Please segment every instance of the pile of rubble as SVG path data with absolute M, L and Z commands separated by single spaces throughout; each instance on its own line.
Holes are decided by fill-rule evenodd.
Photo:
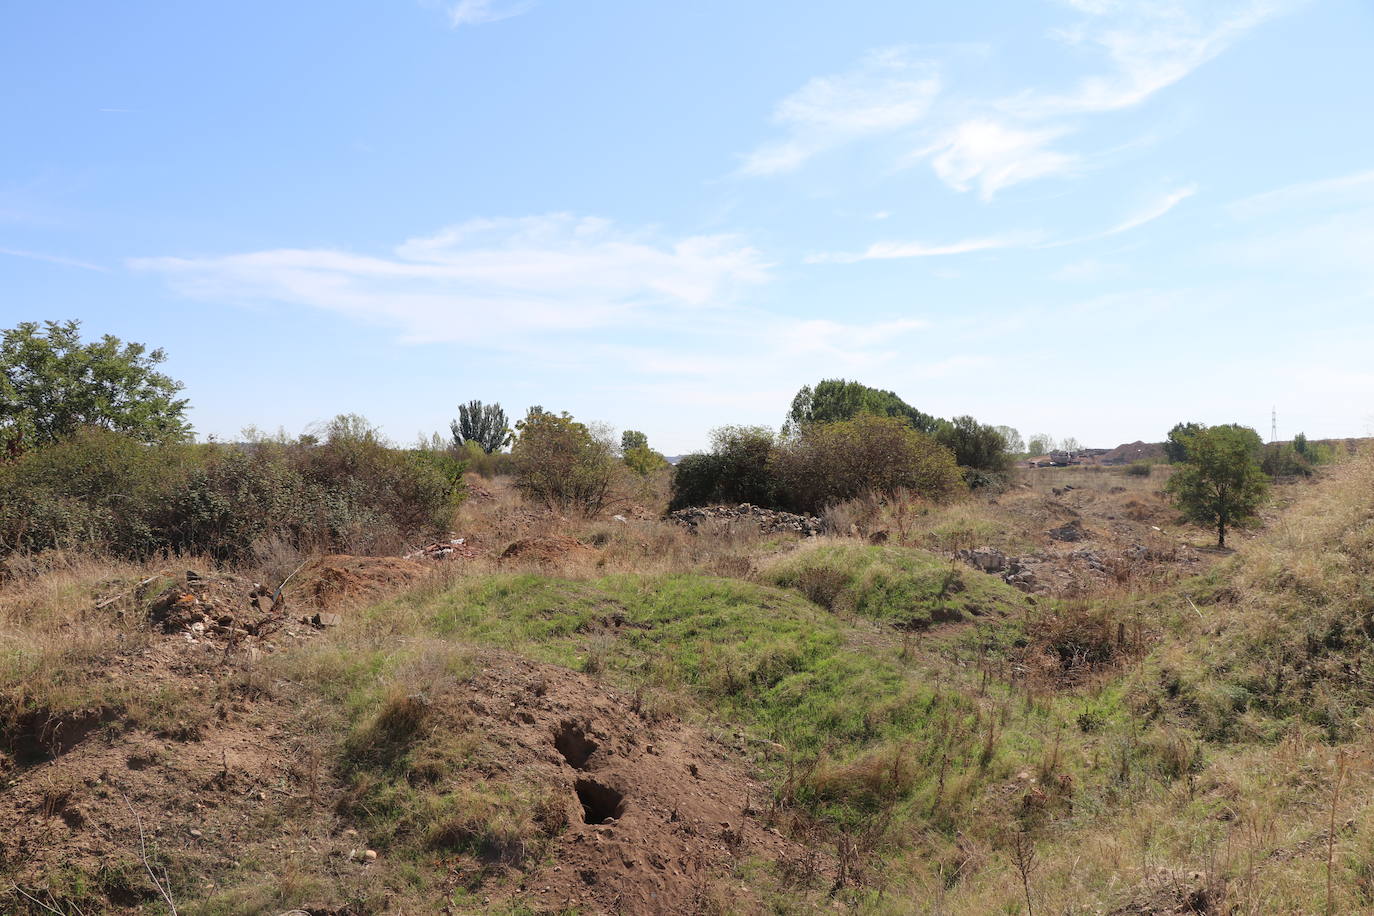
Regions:
M 1040 586 L 1032 567 L 1038 565 L 1034 558 L 1012 557 L 993 548 L 982 547 L 971 549 L 956 550 L 956 557 L 977 569 L 988 574 L 997 575 L 1009 584 L 1028 592 L 1036 590 Z
M 479 552 L 467 542 L 467 538 L 451 538 L 445 541 L 438 541 L 403 555 L 402 558 L 407 560 L 420 559 L 430 559 L 437 560 L 455 558 L 475 559 L 479 556 Z
M 747 503 L 736 506 L 689 507 L 669 514 L 670 519 L 696 532 L 703 523 L 729 526 L 738 523 L 744 523 L 756 526 L 761 533 L 795 532 L 810 537 L 822 533 L 824 523 L 820 518 L 808 515 L 799 515 L 781 511 L 767 509 Z
M 284 601 L 280 593 L 256 583 L 250 585 L 238 577 L 221 574 L 205 575 L 189 569 L 181 579 L 166 587 L 148 602 L 148 618 L 153 625 L 168 633 L 182 632 L 191 637 L 218 636 L 233 638 L 244 636 L 264 636 L 281 628 L 286 622 Z

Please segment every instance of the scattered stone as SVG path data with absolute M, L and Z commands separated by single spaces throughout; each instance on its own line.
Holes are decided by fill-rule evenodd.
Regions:
M 369 849 L 364 852 L 364 858 L 369 862 L 377 861 L 378 853 L 374 850 Z
M 1069 523 L 1046 532 L 1051 539 L 1063 542 L 1075 542 L 1087 539 L 1091 537 L 1080 520 L 1074 519 Z
M 988 574 L 999 574 L 1010 570 L 1014 561 L 1002 552 L 992 548 L 980 547 L 981 548 L 958 550 L 955 557 Z
M 825 523 L 817 516 L 803 515 L 767 509 L 747 503 L 736 506 L 689 507 L 669 514 L 670 519 L 696 532 L 703 523 L 714 523 L 728 525 L 743 523 L 755 526 L 763 534 L 794 532 L 810 537 L 821 534 Z
M 321 612 L 310 616 L 304 621 L 311 625 L 321 629 L 339 626 L 342 622 L 342 616 L 334 613 Z

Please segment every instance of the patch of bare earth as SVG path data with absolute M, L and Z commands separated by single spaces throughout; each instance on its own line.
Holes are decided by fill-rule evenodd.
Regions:
M 698 913 L 711 884 L 740 859 L 750 857 L 777 863 L 806 859 L 805 849 L 762 824 L 758 813 L 771 793 L 755 780 L 730 748 L 683 722 L 645 717 L 632 700 L 580 674 L 507 655 L 490 655 L 472 684 L 471 708 L 491 740 L 501 746 L 506 770 L 559 791 L 566 807 L 568 826 L 553 841 L 550 855 L 527 872 L 511 876 L 491 889 L 491 899 L 512 898 L 539 912 L 557 912 L 572 908 L 589 913 Z

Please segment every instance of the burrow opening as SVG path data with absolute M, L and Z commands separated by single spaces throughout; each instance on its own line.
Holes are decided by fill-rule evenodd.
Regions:
M 585 768 L 589 759 L 598 748 L 598 744 L 586 734 L 585 730 L 575 722 L 563 722 L 554 735 L 554 746 L 570 766 L 580 770 Z
M 626 805 L 624 793 L 591 779 L 577 779 L 575 786 L 576 793 L 583 809 L 585 824 L 604 824 L 623 815 Z

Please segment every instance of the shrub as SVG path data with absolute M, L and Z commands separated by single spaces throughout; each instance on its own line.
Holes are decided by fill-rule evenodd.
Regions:
M 442 534 L 462 493 L 462 463 L 445 453 L 388 448 L 360 417 L 341 417 L 329 425 L 323 442 L 313 436 L 235 444 L 145 445 L 128 436 L 92 428 L 0 467 L 0 491 L 8 495 L 0 504 L 0 553 L 96 544 L 119 556 L 143 558 L 164 550 L 181 550 L 235 562 L 250 558 L 259 544 L 271 539 L 296 549 L 391 549 L 399 538 Z
M 1313 449 L 1304 441 L 1302 452 L 1295 446 L 1291 447 L 1278 443 L 1273 443 L 1265 447 L 1260 466 L 1264 473 L 1272 477 L 1289 476 L 1310 476 L 1314 471 L 1312 463 L 1305 455 Z
M 0 466 L 0 554 L 95 544 L 125 556 L 145 556 L 162 546 L 155 517 L 169 495 L 181 484 L 190 450 L 175 444 L 151 449 L 130 436 L 98 428 L 85 428 L 49 447 L 28 451 L 15 461 Z
M 999 475 L 1009 470 L 1011 459 L 1006 438 L 994 427 L 980 423 L 971 416 L 963 415 L 948 421 L 940 421 L 934 433 L 936 439 L 953 453 L 957 464 L 962 467 Z M 970 485 L 983 478 L 977 477 L 970 480 Z
M 904 419 L 861 414 L 853 420 L 809 426 L 778 449 L 771 464 L 784 505 L 795 510 L 817 512 L 829 505 L 872 491 L 888 493 L 904 488 L 926 498 L 942 499 L 962 488 L 961 476 L 951 453 L 931 437 L 912 428 Z
M 1126 467 L 1125 472 L 1128 476 L 1143 477 L 1147 477 L 1151 476 L 1153 469 L 1153 464 L 1147 461 L 1136 461 Z
M 456 454 L 469 470 L 487 479 L 503 476 L 514 476 L 515 466 L 511 454 L 507 452 L 485 452 L 476 442 L 466 442 Z
M 726 426 L 712 432 L 712 452 L 685 456 L 675 468 L 670 511 L 690 506 L 723 503 L 750 503 L 771 507 L 776 504 L 777 484 L 770 464 L 776 447 L 773 432 L 766 427 Z
M 609 496 L 613 479 L 614 459 L 610 443 L 597 436 L 585 425 L 575 421 L 567 413 L 555 414 L 534 407 L 518 426 L 519 434 L 511 453 L 518 489 L 554 511 L 574 511 L 588 515 L 596 514 L 603 508 Z

